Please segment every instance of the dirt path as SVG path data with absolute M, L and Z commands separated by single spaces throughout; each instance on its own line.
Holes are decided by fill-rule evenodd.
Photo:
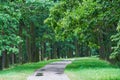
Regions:
M 34 74 L 28 77 L 27 80 L 71 80 L 66 76 L 68 75 L 64 74 L 64 70 L 67 65 L 71 63 L 71 60 L 64 60 L 62 61 L 56 62 L 49 64 L 42 68 L 37 70 Z

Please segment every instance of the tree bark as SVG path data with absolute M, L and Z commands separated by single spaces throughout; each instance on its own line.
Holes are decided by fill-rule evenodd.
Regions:
M 2 56 L 0 56 L 0 70 L 2 70 Z
M 101 32 L 99 33 L 98 42 L 100 46 L 99 52 L 100 58 L 104 59 L 105 55 L 105 49 L 104 45 L 103 34 Z
M 3 51 L 2 54 L 2 69 L 7 68 L 9 67 L 8 60 L 8 58 L 7 51 Z
M 22 43 L 20 43 L 18 47 L 19 49 L 19 55 L 18 53 L 19 63 L 22 64 L 23 62 L 23 58 L 22 47 Z M 22 37 L 22 29 L 23 23 L 21 21 L 20 23 L 19 26 L 20 24 L 19 29 L 19 36 Z
M 71 48 L 69 48 L 68 51 L 68 58 L 72 58 L 73 56 L 73 52 Z
M 74 44 L 75 42 L 75 56 L 78 57 L 79 57 L 79 52 L 78 41 L 76 38 Z
M 31 51 L 31 46 L 30 42 L 31 44 L 30 37 L 28 35 L 26 38 L 26 51 L 28 59 L 28 62 L 32 62 L 32 58 Z
M 43 62 L 44 59 L 44 55 L 45 53 L 44 50 L 45 52 L 44 48 L 44 44 L 45 46 L 44 41 L 42 41 L 41 44 L 41 59 Z
M 13 66 L 15 63 L 15 54 L 11 54 L 11 60 L 12 58 L 11 63 Z
M 58 58 L 57 53 L 57 44 L 55 42 L 54 47 L 54 55 L 53 53 L 54 59 L 57 59 Z

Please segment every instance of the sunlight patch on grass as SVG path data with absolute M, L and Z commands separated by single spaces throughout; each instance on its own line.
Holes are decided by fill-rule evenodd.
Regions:
M 68 76 L 69 76 L 71 80 L 120 80 L 120 69 L 106 68 L 104 69 L 86 69 L 75 71 L 69 71 L 67 70 L 66 72 Z
M 112 65 L 108 62 L 101 60 L 100 60 L 97 58 L 81 58 L 79 59 L 75 59 L 77 60 L 73 61 L 73 63 L 68 65 L 65 72 L 66 72 L 66 73 L 70 78 L 72 80 L 120 80 L 120 69 L 115 66 Z

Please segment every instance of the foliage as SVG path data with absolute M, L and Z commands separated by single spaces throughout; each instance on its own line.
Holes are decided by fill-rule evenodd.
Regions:
M 115 61 L 120 61 L 120 23 L 119 21 L 117 29 L 117 33 L 116 34 L 111 36 L 111 40 L 115 42 L 117 44 L 113 47 L 113 51 L 110 57 L 113 59 L 117 60 Z
M 64 0 L 62 1 L 61 1 L 52 8 L 50 12 L 50 16 L 44 21 L 51 27 L 54 29 L 56 40 L 63 40 L 61 41 L 68 40 L 73 40 L 73 37 L 75 37 L 80 41 L 78 42 L 82 45 L 85 45 L 81 47 L 89 48 L 89 52 L 90 50 L 93 54 L 93 50 L 95 50 L 97 54 L 99 49 L 99 54 L 101 54 L 106 58 L 110 55 L 111 51 L 111 47 L 112 43 L 110 40 L 110 36 L 115 33 L 115 29 L 112 29 L 116 27 L 115 25 L 118 23 L 120 10 L 119 9 L 119 0 L 113 1 L 95 0 Z M 100 48 L 101 49 L 104 48 L 104 50 L 100 52 Z M 99 56 L 103 58 L 101 55 Z M 114 10 L 114 14 L 113 12 Z M 110 48 L 107 48 L 108 47 Z
M 18 27 L 19 19 L 21 15 L 20 16 L 20 11 L 16 8 L 14 4 L 11 4 L 7 5 L 9 4 L 5 5 L 7 4 L 4 5 L 0 4 L 0 54 L 4 51 L 6 51 L 7 49 L 8 53 L 18 53 L 18 45 L 21 41 L 20 37 L 18 36 L 16 32 L 18 31 Z
M 51 35 L 53 35 L 52 32 L 51 28 L 50 28 L 46 25 L 44 24 L 44 20 L 48 17 L 49 13 L 49 10 L 51 6 L 53 6 L 54 3 L 53 2 L 48 0 L 42 1 L 43 0 L 37 1 L 38 0 L 34 1 L 28 0 L 29 1 L 25 3 L 20 5 L 21 7 L 20 9 L 22 14 L 21 21 L 22 23 L 23 21 L 22 25 L 24 25 L 23 31 L 23 35 L 26 37 L 28 37 L 32 38 L 34 35 L 36 42 L 37 45 L 38 43 L 37 48 L 41 40 L 42 41 L 43 41 L 47 39 L 51 39 Z M 32 33 L 32 29 L 33 31 L 36 33 Z

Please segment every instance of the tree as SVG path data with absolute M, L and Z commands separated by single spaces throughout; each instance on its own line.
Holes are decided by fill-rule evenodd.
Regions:
M 99 54 L 100 58 L 108 60 L 109 56 L 111 52 L 112 43 L 110 40 L 110 36 L 115 32 L 115 28 L 118 22 L 119 18 L 119 12 L 120 10 L 118 9 L 119 5 L 119 0 L 113 1 L 92 0 L 82 0 L 84 1 L 76 0 L 62 0 L 64 1 L 59 1 L 61 2 L 51 9 L 51 12 L 49 18 L 47 18 L 46 23 L 50 25 L 53 29 L 54 27 L 54 32 L 55 32 L 57 37 L 63 40 L 67 38 L 65 37 L 71 37 L 73 40 L 72 36 L 77 36 L 81 47 L 82 47 L 81 51 L 83 52 L 85 56 L 94 54 L 95 53 L 90 53 L 94 50 L 96 54 L 97 53 Z M 113 12 L 114 10 L 114 14 Z M 61 37 L 58 37 L 59 36 Z
M 17 34 L 16 32 L 18 31 L 18 26 L 17 28 L 19 18 L 20 16 L 20 12 L 14 7 L 12 6 L 15 4 L 3 5 L 1 3 L 0 7 L 1 11 L 0 16 L 0 54 L 2 57 L 2 68 L 10 67 L 9 66 L 9 62 L 8 57 L 9 55 L 7 54 L 13 54 L 18 53 L 18 45 L 21 41 L 21 39 Z
M 40 0 L 42 1 L 35 1 L 31 2 L 31 0 L 29 3 L 29 1 L 25 3 L 23 3 L 18 6 L 22 7 L 20 8 L 22 16 L 20 20 L 21 23 L 19 24 L 20 32 L 20 36 L 23 38 L 24 42 L 24 43 L 20 45 L 24 48 L 23 52 L 24 50 L 24 55 L 26 56 L 22 56 L 22 53 L 21 55 L 22 57 L 26 57 L 26 59 L 22 61 L 28 62 L 26 61 L 30 61 L 29 62 L 39 61 L 39 51 L 41 45 L 42 47 L 40 40 L 41 42 L 44 35 L 47 36 L 48 32 L 46 35 L 46 30 L 49 30 L 47 26 L 47 25 L 44 24 L 44 20 L 48 17 L 49 12 L 49 8 L 53 5 L 53 2 L 49 1 L 44 1 Z M 40 32 L 43 30 L 44 31 L 45 28 L 45 32 Z M 19 51 L 22 51 L 21 47 Z

